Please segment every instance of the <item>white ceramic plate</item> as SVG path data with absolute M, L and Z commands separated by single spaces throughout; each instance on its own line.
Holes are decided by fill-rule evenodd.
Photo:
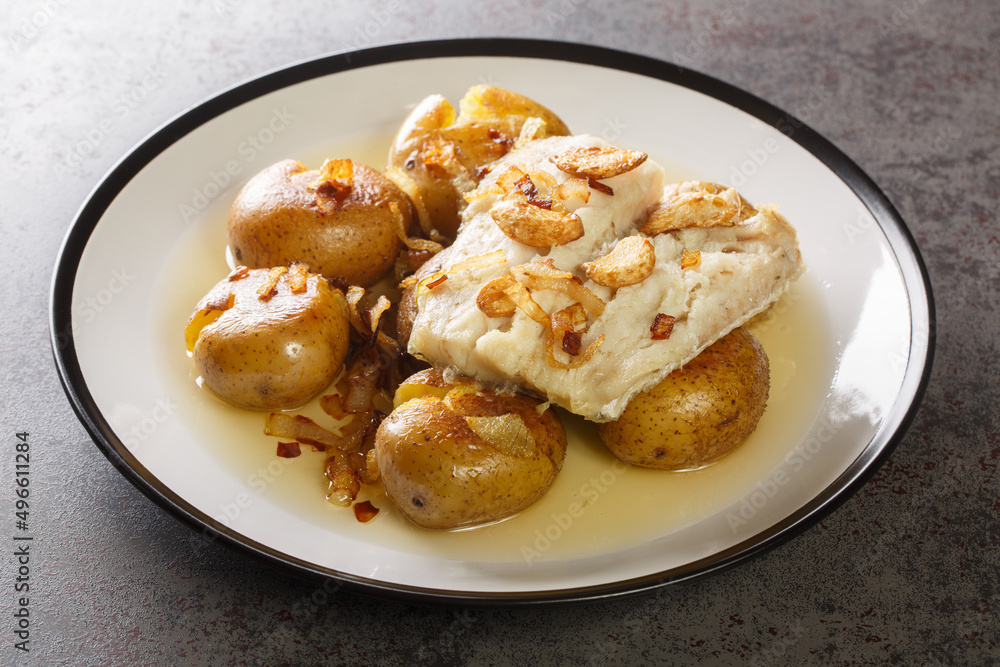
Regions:
M 594 599 L 642 591 L 736 564 L 806 529 L 854 492 L 886 458 L 912 419 L 929 374 L 934 332 L 933 306 L 925 269 L 904 223 L 875 185 L 843 154 L 799 121 L 749 94 L 683 68 L 634 55 L 577 45 L 516 40 L 471 40 L 398 45 L 336 55 L 282 69 L 227 91 L 167 123 L 122 160 L 91 195 L 68 233 L 53 280 L 52 321 L 54 353 L 69 399 L 100 449 L 141 491 L 201 533 L 299 574 L 365 590 L 414 599 L 501 603 Z M 777 202 L 799 232 L 807 272 L 773 316 L 755 327 L 772 359 L 772 394 L 765 420 L 739 457 L 695 473 L 628 472 L 590 442 L 577 446 L 554 489 L 538 507 L 493 528 L 442 534 L 410 528 L 387 509 L 365 526 L 323 500 L 320 455 L 278 460 L 272 442 L 260 434 L 261 416 L 232 410 L 198 390 L 183 350 L 182 327 L 196 299 L 226 273 L 222 229 L 228 204 L 246 178 L 279 159 L 294 157 L 315 168 L 324 157 L 346 156 L 381 167 L 390 138 L 411 107 L 432 92 L 457 101 L 468 86 L 484 81 L 515 90 L 552 107 L 571 128 L 651 153 L 673 176 L 734 184 L 751 202 Z M 586 428 L 571 420 L 571 430 L 586 441 Z

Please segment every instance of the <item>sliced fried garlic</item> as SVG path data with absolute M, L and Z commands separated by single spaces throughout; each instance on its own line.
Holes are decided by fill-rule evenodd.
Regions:
M 478 308 L 489 317 L 503 317 L 513 315 L 518 305 L 503 291 L 513 286 L 516 281 L 508 273 L 489 282 L 481 288 L 476 301 Z
M 758 214 L 758 210 L 754 207 L 731 187 L 727 187 L 716 183 L 706 182 L 698 182 L 697 185 L 703 190 L 711 194 L 721 195 L 727 198 L 733 198 L 739 208 L 737 223 L 741 222 Z
M 642 152 L 612 147 L 603 147 L 591 146 L 571 149 L 563 153 L 549 157 L 550 161 L 556 165 L 559 169 L 569 174 L 596 179 L 606 179 L 629 172 L 645 162 L 648 156 Z
M 531 203 L 525 199 L 501 199 L 490 208 L 490 215 L 506 236 L 515 241 L 531 247 L 546 248 L 565 244 L 581 238 L 584 234 L 584 227 L 579 217 L 572 213 L 546 209 Z
M 739 196 L 733 188 L 722 194 L 713 194 L 705 191 L 689 192 L 678 194 L 661 202 L 649 212 L 646 220 L 640 228 L 641 232 L 649 236 L 689 228 L 707 228 L 721 226 L 734 226 L 741 207 L 735 203 Z
M 610 287 L 617 288 L 637 284 L 646 279 L 653 271 L 655 263 L 655 254 L 653 246 L 649 239 L 637 236 L 630 236 L 620 240 L 608 254 L 600 258 L 582 265 L 588 277 L 599 284 Z

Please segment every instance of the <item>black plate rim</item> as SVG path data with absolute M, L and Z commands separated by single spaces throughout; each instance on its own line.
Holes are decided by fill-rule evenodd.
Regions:
M 763 554 L 813 526 L 847 500 L 880 468 L 903 438 L 917 412 L 931 375 L 936 335 L 935 308 L 928 271 L 913 236 L 895 207 L 869 176 L 844 153 L 802 121 L 750 93 L 715 78 L 680 65 L 629 52 L 570 42 L 512 38 L 472 38 L 395 43 L 322 56 L 282 67 L 229 88 L 167 121 L 126 154 L 91 192 L 76 215 L 61 246 L 52 278 L 49 319 L 52 351 L 62 386 L 77 416 L 101 452 L 144 495 L 204 537 L 304 579 L 320 583 L 329 594 L 341 589 L 417 603 L 474 606 L 500 606 L 590 602 L 634 595 L 699 578 L 729 568 Z M 138 463 L 104 419 L 85 383 L 73 343 L 71 301 L 76 272 L 91 234 L 115 197 L 144 166 L 182 137 L 213 118 L 262 95 L 314 78 L 359 68 L 407 60 L 483 56 L 556 60 L 599 66 L 658 79 L 700 92 L 741 110 L 778 129 L 826 165 L 863 201 L 891 243 L 908 289 L 913 330 L 926 336 L 914 335 L 900 393 L 879 430 L 860 455 L 842 474 L 807 504 L 777 524 L 728 549 L 665 572 L 588 587 L 511 593 L 441 590 L 381 582 L 317 566 L 251 540 L 197 510 Z

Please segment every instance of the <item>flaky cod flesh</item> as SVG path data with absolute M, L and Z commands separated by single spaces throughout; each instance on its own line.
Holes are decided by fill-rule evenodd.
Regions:
M 421 282 L 416 292 L 417 309 L 407 347 L 410 353 L 434 364 L 453 368 L 480 381 L 521 388 L 595 422 L 615 421 L 636 393 L 650 388 L 727 333 L 747 322 L 778 299 L 802 270 L 795 230 L 773 206 L 750 207 L 733 189 L 692 182 L 665 184 L 664 169 L 651 159 L 635 159 L 612 174 L 565 170 L 566 156 L 599 154 L 610 147 L 600 138 L 580 135 L 534 140 L 501 158 L 471 194 L 455 241 L 440 272 Z M 600 301 L 580 304 L 580 295 L 570 290 L 548 289 L 524 278 L 525 268 L 566 273 Z M 532 201 L 552 204 L 544 215 L 507 193 L 512 180 L 523 172 L 517 186 Z M 574 320 L 568 340 L 552 337 L 560 317 Z M 549 234 L 550 227 L 532 225 L 532 216 L 566 224 Z M 617 261 L 627 261 L 627 281 L 607 269 Z M 621 240 L 633 237 L 626 246 L 613 255 Z

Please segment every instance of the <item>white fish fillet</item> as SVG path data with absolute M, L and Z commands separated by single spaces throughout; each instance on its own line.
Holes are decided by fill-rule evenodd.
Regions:
M 511 240 L 498 228 L 489 211 L 500 195 L 490 194 L 473 200 L 465 211 L 458 237 L 448 252 L 445 269 L 465 259 L 502 248 L 507 263 L 449 274 L 447 280 L 429 290 L 421 290 L 408 348 L 412 354 L 438 365 L 451 366 L 484 382 L 515 385 L 595 422 L 615 420 L 637 392 L 649 388 L 699 354 L 703 349 L 765 309 L 781 296 L 802 268 L 794 228 L 772 207 L 763 207 L 752 217 L 730 227 L 691 228 L 651 236 L 657 260 L 651 275 L 638 284 L 613 290 L 589 280 L 580 265 L 606 255 L 620 238 L 636 234 L 650 208 L 663 198 L 696 187 L 690 183 L 664 185 L 663 169 L 650 159 L 631 171 L 602 181 L 614 190 L 613 197 L 593 191 L 588 202 L 567 203 L 584 224 L 584 237 L 545 252 Z M 601 316 L 591 316 L 581 344 L 584 350 L 603 334 L 605 338 L 592 357 L 577 369 L 551 367 L 546 355 L 547 329 L 518 309 L 513 316 L 490 318 L 477 308 L 476 298 L 483 285 L 519 264 L 552 259 L 556 268 L 573 273 L 608 304 Z M 489 188 L 509 165 L 527 165 L 549 172 L 560 183 L 570 178 L 547 159 L 576 146 L 608 146 L 602 139 L 583 135 L 536 140 L 506 155 L 483 180 L 479 189 Z M 563 293 L 533 289 L 532 296 L 549 314 L 574 302 Z M 659 312 L 677 318 L 668 340 L 653 340 L 649 329 Z M 701 252 L 697 265 L 682 269 L 680 261 L 684 249 Z M 564 362 L 573 359 L 560 350 L 555 354 Z

